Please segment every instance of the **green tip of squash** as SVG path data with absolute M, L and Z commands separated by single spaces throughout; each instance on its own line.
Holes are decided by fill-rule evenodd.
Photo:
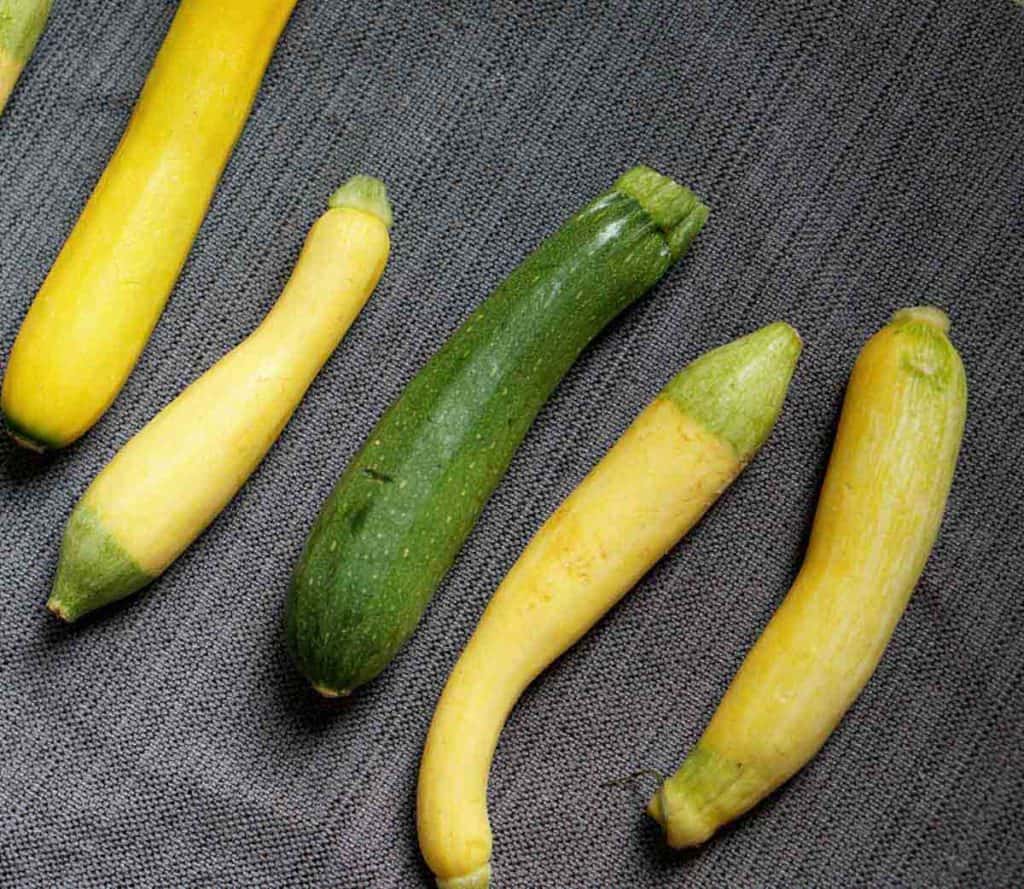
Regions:
M 923 323 L 933 327 L 948 335 L 950 328 L 950 321 L 948 315 L 942 310 L 933 306 L 924 305 L 900 309 L 894 313 L 890 323 L 896 324 L 903 323 Z
M 13 61 L 23 64 L 28 60 L 48 19 L 53 0 L 16 0 L 16 2 L 0 2 L 0 53 Z
M 686 367 L 666 385 L 663 394 L 673 400 L 685 413 L 731 445 L 742 463 L 748 462 L 768 437 L 781 410 L 796 363 L 802 350 L 802 342 L 796 330 L 784 322 L 776 322 L 707 353 Z
M 87 597 L 83 595 L 80 580 L 75 571 L 68 566 L 63 557 L 58 564 L 58 568 L 51 592 L 46 604 L 47 610 L 62 622 L 69 624 L 73 623 L 91 610 L 87 603 Z
M 744 766 L 698 744 L 689 754 L 675 774 L 664 781 L 647 806 L 647 813 L 663 827 L 667 844 L 674 849 L 691 848 L 702 844 L 712 837 L 722 823 L 715 802 L 736 792 L 745 771 Z
M 65 623 L 71 623 L 75 621 L 78 615 L 76 614 L 57 599 L 51 596 L 46 605 L 47 610 L 58 619 Z
M 662 801 L 662 788 L 659 787 L 649 801 L 646 810 L 647 814 L 660 825 L 664 828 L 665 822 L 664 811 Z
M 81 608 L 81 599 L 77 586 L 63 566 L 59 564 L 57 574 L 49 597 L 46 603 L 46 607 L 49 612 L 64 623 L 74 623 L 87 609 Z
M 375 216 L 390 230 L 393 222 L 393 213 L 384 182 L 374 177 L 363 175 L 357 175 L 352 177 L 334 192 L 329 201 L 328 206 L 333 209 L 349 208 L 363 211 Z
M 472 872 L 462 876 L 444 878 L 438 877 L 437 882 L 438 889 L 489 889 L 491 876 L 491 866 L 488 862 Z
M 663 232 L 674 260 L 678 259 L 684 254 L 703 227 L 708 217 L 709 209 L 686 187 L 642 164 L 627 171 L 616 182 L 615 189 L 629 195 L 643 207 Z
M 101 607 L 124 598 L 141 589 L 153 580 L 154 576 L 144 570 L 105 527 L 97 514 L 89 507 L 80 503 L 72 511 L 63 538 L 56 574 L 47 607 L 55 616 L 69 623 Z

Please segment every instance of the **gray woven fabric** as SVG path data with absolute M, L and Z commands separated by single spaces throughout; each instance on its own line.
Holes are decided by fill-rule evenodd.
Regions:
M 178 287 L 135 373 L 111 411 L 75 448 L 41 463 L 0 444 L 0 885 L 34 887 L 416 887 L 428 883 L 415 843 L 413 804 L 418 759 L 435 700 L 486 599 L 537 527 L 675 370 L 704 350 L 779 317 L 795 324 L 808 344 L 782 418 L 767 448 L 700 526 L 604 622 L 534 685 L 510 719 L 490 785 L 498 887 L 1012 887 L 1024 885 L 1024 554 L 1022 548 L 1024 121 L 1024 13 L 1007 0 L 845 0 L 490 4 L 300 1 Z M 646 161 L 694 186 L 714 212 L 690 257 L 591 347 L 546 407 L 414 638 L 386 673 L 340 711 L 318 709 L 284 654 L 280 626 L 287 579 L 318 506 L 376 418 L 458 323 L 545 233 L 634 162 Z M 925 301 L 948 308 L 972 385 L 967 437 L 940 542 L 878 672 L 824 751 L 787 787 L 696 855 L 668 855 L 641 809 L 655 782 L 611 783 L 645 767 L 671 772 L 701 731 L 743 655 L 782 598 L 799 564 L 848 372 L 861 343 L 898 307 Z M 148 593 L 69 630 L 43 612 L 65 518 L 91 478 L 152 413 L 253 327 L 279 294 L 307 229 L 336 183 L 357 170 L 385 177 L 396 207 L 393 257 L 382 284 L 257 474 L 211 528 Z M 174 10 L 169 0 L 57 0 L 49 28 L 0 125 L 0 355 L 6 356 L 25 310 L 117 141 Z

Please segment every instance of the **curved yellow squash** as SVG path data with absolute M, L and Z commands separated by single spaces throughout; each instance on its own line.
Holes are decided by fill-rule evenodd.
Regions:
M 57 575 L 48 608 L 64 620 L 72 620 L 107 603 L 126 597 L 159 576 L 231 500 L 275 441 L 307 389 L 373 291 L 388 259 L 390 212 L 382 184 L 367 177 L 355 177 L 332 198 L 332 207 L 313 226 L 293 273 L 280 299 L 255 331 L 178 396 L 126 444 L 94 481 L 72 513 L 63 541 Z
M 38 449 L 64 447 L 87 431 L 112 403 L 134 366 L 164 306 L 183 265 L 228 158 L 244 124 L 279 35 L 296 0 L 183 0 L 154 64 L 124 136 L 30 308 L 12 350 L 2 388 L 2 409 L 9 429 L 20 443 Z
M 442 889 L 483 889 L 489 885 L 491 840 L 486 803 L 488 773 L 501 729 L 517 699 L 537 675 L 592 627 L 699 519 L 747 463 L 770 433 L 783 401 L 801 347 L 795 331 L 780 322 L 706 354 L 677 375 L 536 534 L 493 597 L 449 679 L 434 716 L 422 760 L 417 803 L 420 847 Z
M 790 592 L 743 663 L 696 748 L 650 802 L 649 813 L 664 826 L 669 845 L 679 848 L 700 844 L 796 773 L 821 747 L 872 674 L 920 576 L 939 529 L 960 446 L 966 410 L 966 381 L 960 359 L 947 337 L 948 319 L 937 309 L 922 307 L 902 311 L 862 349 L 851 377 L 804 564 Z

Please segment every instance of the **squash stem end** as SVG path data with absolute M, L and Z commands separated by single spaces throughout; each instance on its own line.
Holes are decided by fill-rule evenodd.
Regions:
M 950 320 L 947 314 L 938 307 L 926 305 L 900 309 L 892 315 L 891 323 L 899 323 L 903 322 L 928 324 L 936 328 L 946 335 L 950 330 Z
M 360 210 L 378 218 L 386 228 L 390 229 L 393 222 L 393 212 L 385 184 L 379 179 L 365 175 L 357 175 L 350 178 L 334 192 L 328 203 L 329 209 L 342 209 L 346 208 Z
M 703 227 L 709 215 L 709 208 L 699 200 L 691 190 L 647 166 L 641 166 L 630 169 L 619 178 L 615 186 L 617 190 L 630 196 L 646 211 L 661 230 L 674 260 L 678 260 L 687 250 Z

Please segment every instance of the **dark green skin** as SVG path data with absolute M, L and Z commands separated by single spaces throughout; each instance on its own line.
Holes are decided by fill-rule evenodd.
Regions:
M 292 578 L 285 625 L 290 649 L 303 674 L 321 691 L 343 695 L 379 674 L 411 634 L 541 407 L 580 353 L 601 329 L 659 280 L 674 260 L 663 233 L 634 198 L 613 189 L 580 211 L 521 264 L 471 316 L 424 367 L 380 421 L 323 506 Z

